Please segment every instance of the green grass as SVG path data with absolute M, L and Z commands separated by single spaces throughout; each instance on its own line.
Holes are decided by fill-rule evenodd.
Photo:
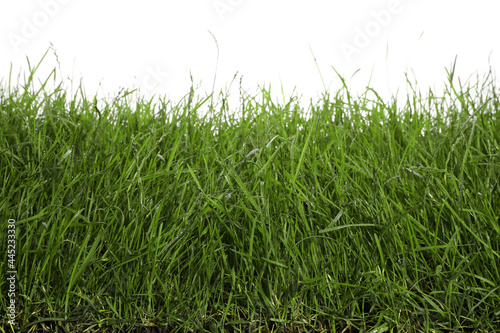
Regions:
M 492 331 L 500 329 L 500 142 L 499 95 L 493 79 L 471 86 L 458 86 L 451 70 L 445 96 L 437 97 L 431 92 L 425 97 L 413 87 L 404 108 L 398 110 L 395 100 L 383 101 L 372 89 L 353 97 L 346 86 L 334 94 L 328 93 L 304 110 L 294 97 L 282 105 L 273 101 L 269 90 L 262 89 L 256 96 L 241 94 L 241 105 L 229 106 L 221 93 L 222 103 L 209 107 L 210 96 L 198 98 L 193 91 L 178 103 L 140 99 L 133 104 L 129 94 L 110 101 L 87 99 L 79 92 L 71 97 L 62 85 L 48 93 L 48 78 L 40 89 L 34 89 L 35 68 L 24 85 L 3 87 L 0 96 L 0 175 L 2 184 L 0 202 L 2 258 L 0 268 L 3 277 L 7 269 L 7 219 L 16 219 L 17 318 L 24 330 L 47 327 L 61 331 L 158 327 L 167 332 L 188 331 L 340 331 Z M 8 303 L 6 278 L 0 279 L 2 310 Z M 210 112 L 203 116 L 198 111 L 210 107 Z M 1 323 L 7 331 L 6 316 Z

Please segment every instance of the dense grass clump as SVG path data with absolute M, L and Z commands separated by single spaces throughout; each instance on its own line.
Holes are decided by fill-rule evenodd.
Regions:
M 0 91 L 0 175 L 2 182 L 0 202 L 2 258 L 0 268 L 3 277 L 7 269 L 7 219 L 16 220 L 17 320 L 24 331 L 44 327 L 89 330 L 157 327 L 165 331 L 297 331 L 491 331 L 500 329 L 500 144 L 499 95 L 493 83 L 457 88 L 451 72 L 446 97 L 410 95 L 403 110 L 394 101 L 384 102 L 370 88 L 363 96 L 353 97 L 345 86 L 335 94 L 325 93 L 318 103 L 311 103 L 305 111 L 294 97 L 283 105 L 273 102 L 268 89 L 255 96 L 241 95 L 241 105 L 232 109 L 224 101 L 218 106 L 209 105 L 210 96 L 197 100 L 193 90 L 180 102 L 140 100 L 132 105 L 130 96 L 120 96 L 110 102 L 86 99 L 82 96 L 71 96 L 60 86 L 52 92 L 32 88 L 34 71 L 25 85 Z M 0 279 L 2 308 L 8 304 L 6 278 Z M 206 106 L 209 112 L 204 115 L 199 111 Z

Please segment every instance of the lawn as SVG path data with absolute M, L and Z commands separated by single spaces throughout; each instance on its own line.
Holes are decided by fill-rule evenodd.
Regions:
M 4 80 L 0 92 L 1 259 L 2 312 L 15 303 L 15 322 L 24 332 L 46 328 L 57 332 L 131 330 L 149 332 L 353 332 L 500 331 L 500 142 L 499 93 L 491 73 L 482 82 L 462 84 L 450 69 L 444 96 L 421 92 L 414 86 L 401 108 L 395 99 L 383 100 L 369 87 L 363 95 L 353 96 L 346 85 L 302 106 L 297 96 L 279 104 L 265 88 L 252 95 L 241 90 L 240 105 L 228 105 L 225 92 L 201 97 L 192 89 L 181 101 L 137 98 L 123 92 L 108 101 L 85 97 L 81 90 L 71 96 L 62 83 L 54 89 L 47 88 L 54 75 L 42 81 L 42 88 L 35 88 L 36 66 L 23 84 L 12 85 Z M 9 271 L 16 271 L 14 297 L 9 295 Z M 11 331 L 7 316 L 1 316 L 4 332 Z M 8 244 L 15 244 L 15 255 L 7 251 Z

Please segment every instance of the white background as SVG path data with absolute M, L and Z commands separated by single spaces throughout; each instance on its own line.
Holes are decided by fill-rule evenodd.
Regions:
M 49 47 L 53 45 L 40 69 L 39 78 L 43 80 L 54 67 L 59 79 L 72 78 L 72 92 L 82 81 L 88 97 L 115 95 L 122 86 L 129 89 L 138 88 L 143 95 L 160 94 L 177 101 L 189 91 L 191 73 L 200 95 L 211 92 L 217 63 L 217 47 L 212 33 L 217 40 L 219 55 L 215 89 L 216 93 L 227 88 L 236 74 L 230 93 L 237 97 L 241 76 L 244 89 L 254 96 L 260 86 L 270 86 L 272 94 L 282 101 L 281 84 L 287 99 L 295 91 L 307 105 L 310 97 L 316 102 L 324 89 L 335 92 L 343 86 L 334 69 L 345 78 L 351 91 L 360 95 L 368 84 L 386 99 L 397 92 L 404 97 L 407 92 L 405 72 L 424 94 L 430 87 L 439 91 L 447 80 L 445 68 L 449 69 L 457 56 L 456 72 L 462 80 L 481 78 L 491 69 L 496 70 L 500 67 L 500 3 L 496 0 L 454 1 L 406 0 L 353 0 L 349 1 L 303 0 L 185 0 L 181 1 L 77 0 L 0 0 L 0 83 L 6 86 L 12 68 L 12 84 L 16 84 L 18 75 L 27 73 L 27 56 L 32 66 L 38 62 Z M 319 70 L 316 66 L 311 50 L 315 56 Z

